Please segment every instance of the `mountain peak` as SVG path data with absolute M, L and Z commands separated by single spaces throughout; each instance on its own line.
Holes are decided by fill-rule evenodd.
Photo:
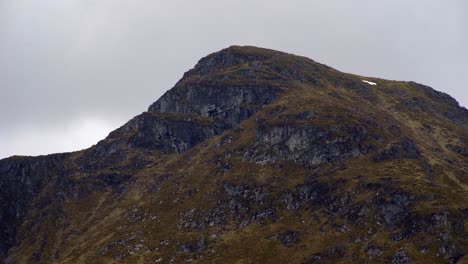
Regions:
M 253 61 L 260 61 L 265 59 L 270 58 L 279 53 L 271 50 L 259 48 L 251 46 L 232 46 L 213 53 L 201 59 L 195 66 L 194 71 L 201 74 L 208 74 L 218 69 L 223 69 Z
M 204 75 L 211 74 L 229 69 L 229 68 L 236 67 L 245 66 L 245 68 L 261 68 L 263 63 L 269 64 L 270 67 L 279 67 L 287 69 L 295 64 L 298 65 L 304 65 L 314 63 L 311 59 L 269 49 L 252 46 L 230 46 L 230 47 L 220 50 L 200 59 L 193 69 L 184 74 L 184 78 L 195 75 Z
M 3 159 L 0 163 L 0 243 L 0 259 L 6 257 L 6 263 L 102 263 L 169 262 L 226 263 L 249 262 L 280 263 L 345 262 L 368 263 L 406 263 L 409 259 L 419 263 L 458 262 L 466 253 L 466 233 L 468 176 L 468 111 L 460 107 L 453 98 L 424 85 L 373 78 L 343 73 L 304 57 L 250 46 L 232 46 L 202 58 L 176 85 L 149 107 L 148 111 L 138 115 L 91 148 L 79 152 L 39 157 Z
M 291 55 L 280 51 L 253 46 L 245 46 L 233 45 L 218 51 L 210 54 L 202 58 L 199 62 L 200 64 L 204 64 L 215 61 L 223 62 L 225 63 L 237 61 L 237 62 L 244 63 L 250 61 L 258 60 L 262 60 L 276 56 L 281 55 Z

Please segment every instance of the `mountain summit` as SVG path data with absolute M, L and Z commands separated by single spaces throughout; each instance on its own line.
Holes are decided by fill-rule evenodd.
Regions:
M 256 47 L 232 46 L 203 58 L 171 89 L 149 107 L 147 111 L 135 117 L 91 148 L 76 152 L 34 157 L 13 157 L 0 160 L 0 258 L 6 263 L 362 263 L 453 263 L 467 260 L 468 172 L 468 111 L 448 95 L 418 83 L 393 81 L 344 73 L 304 57 Z

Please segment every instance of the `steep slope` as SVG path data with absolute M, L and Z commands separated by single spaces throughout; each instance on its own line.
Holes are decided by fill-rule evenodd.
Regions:
M 417 83 L 392 81 L 343 73 L 303 57 L 254 47 L 233 46 L 203 58 L 176 85 L 142 113 L 89 149 L 79 152 L 38 157 L 14 157 L 0 161 L 0 199 L 3 205 L 0 210 L 0 253 L 7 263 L 164 263 L 170 262 L 225 263 L 332 263 L 336 262 L 453 263 L 464 258 L 467 246 L 468 124 L 468 111 L 449 96 Z

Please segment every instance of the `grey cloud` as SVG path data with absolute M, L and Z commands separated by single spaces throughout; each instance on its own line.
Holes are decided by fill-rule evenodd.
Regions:
M 306 56 L 346 72 L 399 80 L 411 80 L 426 84 L 452 95 L 463 105 L 468 106 L 468 74 L 468 2 L 462 0 L 436 1 L 372 1 L 368 0 L 348 1 L 254 1 L 203 0 L 199 1 L 158 1 L 88 0 L 52 1 L 5 0 L 0 3 L 0 158 L 15 154 L 35 154 L 69 150 L 87 147 L 133 116 L 141 112 L 175 83 L 202 56 L 234 44 L 261 46 Z M 35 141 L 52 141 L 51 134 L 59 141 L 53 148 Z M 86 127 L 83 120 L 90 124 Z

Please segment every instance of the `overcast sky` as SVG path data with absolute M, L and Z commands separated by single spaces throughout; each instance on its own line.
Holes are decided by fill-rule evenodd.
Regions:
M 33 155 L 70 151 L 89 147 L 134 116 L 146 110 L 148 106 L 176 83 L 183 73 L 192 67 L 203 56 L 231 45 L 252 45 L 275 49 L 305 56 L 343 71 L 364 75 L 400 80 L 411 80 L 428 85 L 453 96 L 464 106 L 468 105 L 468 0 L 443 0 L 334 1 L 220 0 L 168 0 L 164 1 L 152 0 L 0 0 L 0 158 L 16 154 Z

